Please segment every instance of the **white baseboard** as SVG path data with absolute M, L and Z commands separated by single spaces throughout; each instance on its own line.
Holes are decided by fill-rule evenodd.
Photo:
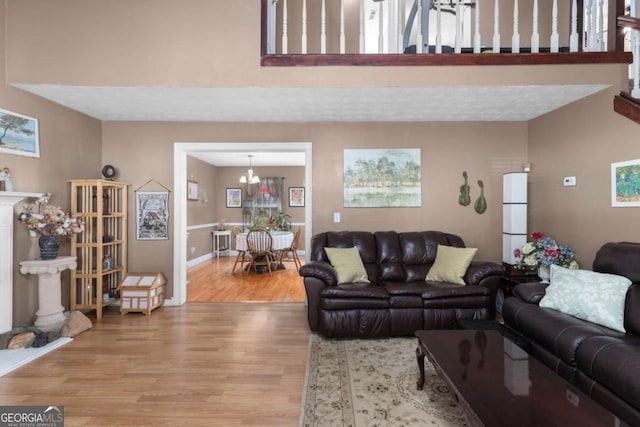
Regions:
M 213 253 L 209 253 L 190 260 L 186 263 L 187 268 L 192 267 L 213 258 Z

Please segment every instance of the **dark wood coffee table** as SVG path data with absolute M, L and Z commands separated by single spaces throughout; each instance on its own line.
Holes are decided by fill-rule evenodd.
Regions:
M 467 413 L 473 426 L 616 426 L 616 417 L 541 363 L 533 358 L 511 341 L 495 330 L 434 330 L 416 332 L 419 343 L 416 351 L 420 373 L 417 389 L 421 390 L 424 384 L 424 359 L 426 355 L 447 383 Z

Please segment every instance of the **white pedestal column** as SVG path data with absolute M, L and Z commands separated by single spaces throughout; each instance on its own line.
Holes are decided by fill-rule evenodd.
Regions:
M 36 313 L 37 317 L 34 326 L 43 331 L 47 332 L 59 329 L 64 322 L 64 308 L 61 304 L 61 286 L 60 273 L 67 269 L 75 269 L 77 265 L 75 256 L 65 256 L 50 260 L 40 260 L 24 261 L 20 262 L 20 272 L 23 274 L 38 274 L 39 307 Z
M 27 198 L 39 198 L 43 193 L 33 193 L 11 192 L 0 191 L 0 334 L 11 330 L 13 326 L 13 237 L 14 218 L 15 216 L 14 209 L 14 205 L 20 201 Z

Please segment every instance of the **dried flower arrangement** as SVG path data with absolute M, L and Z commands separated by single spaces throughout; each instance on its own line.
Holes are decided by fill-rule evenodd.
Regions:
M 52 194 L 47 193 L 34 201 L 24 205 L 25 211 L 18 214 L 18 219 L 27 226 L 28 232 L 32 237 L 41 236 L 70 236 L 74 234 L 81 233 L 84 229 L 84 224 L 79 218 L 71 217 L 69 213 L 64 212 L 61 208 L 49 204 L 49 199 Z

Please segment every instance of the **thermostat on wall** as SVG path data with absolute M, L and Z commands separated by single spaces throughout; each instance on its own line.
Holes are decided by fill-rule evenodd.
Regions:
M 568 177 L 564 177 L 563 181 L 563 185 L 566 186 L 576 186 L 576 178 L 575 176 L 572 176 Z

